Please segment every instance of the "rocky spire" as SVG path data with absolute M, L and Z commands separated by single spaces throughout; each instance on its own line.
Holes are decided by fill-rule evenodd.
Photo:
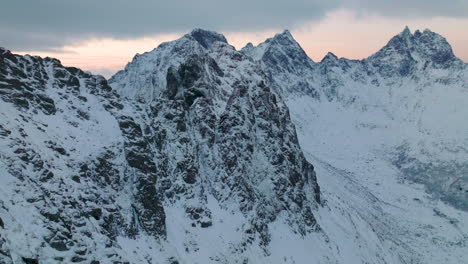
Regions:
M 312 68 L 313 61 L 308 56 L 296 40 L 294 39 L 289 30 L 284 30 L 283 32 L 278 34 L 255 47 L 247 46 L 241 50 L 241 52 L 251 57 L 255 60 L 262 61 L 270 67 L 287 68 L 287 71 L 291 72 L 299 72 L 306 68 Z
M 330 52 L 328 52 L 324 57 L 321 62 L 321 63 L 329 61 L 337 61 L 338 59 L 338 58 L 334 53 Z

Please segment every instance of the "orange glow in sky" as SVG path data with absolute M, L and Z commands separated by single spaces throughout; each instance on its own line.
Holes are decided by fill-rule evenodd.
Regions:
M 468 27 L 468 19 L 462 18 L 404 19 L 394 19 L 375 16 L 358 17 L 354 14 L 345 10 L 330 12 L 325 18 L 318 22 L 305 23 L 289 30 L 293 36 L 311 58 L 315 61 L 319 61 L 330 51 L 340 57 L 345 57 L 351 59 L 360 59 L 370 56 L 386 44 L 390 38 L 401 32 L 407 24 L 413 32 L 417 29 L 422 30 L 428 28 L 447 38 L 457 56 L 466 62 L 468 61 L 468 34 L 464 33 Z M 177 39 L 187 32 L 178 32 L 178 33 L 159 35 L 127 40 L 112 39 L 108 38 L 102 39 L 93 39 L 81 42 L 71 46 L 65 46 L 62 52 L 51 53 L 41 52 L 31 52 L 13 51 L 22 54 L 28 53 L 34 55 L 56 57 L 66 66 L 73 66 L 109 77 L 118 70 L 123 69 L 136 53 L 142 53 L 153 49 L 163 42 Z M 233 46 L 239 49 L 250 41 L 255 45 L 274 35 L 283 31 L 284 29 L 279 28 L 256 32 L 222 32 Z

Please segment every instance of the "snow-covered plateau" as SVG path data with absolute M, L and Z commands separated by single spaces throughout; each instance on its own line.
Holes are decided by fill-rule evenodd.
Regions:
M 0 264 L 71 263 L 111 264 L 126 263 L 296 263 L 370 263 L 441 263 L 452 264 L 467 263 L 468 252 L 468 65 L 456 57 L 445 38 L 429 30 L 411 32 L 407 27 L 376 53 L 363 60 L 349 60 L 330 53 L 320 62 L 313 62 L 287 30 L 256 46 L 250 44 L 238 51 L 219 33 L 196 29 L 177 40 L 161 44 L 152 51 L 136 55 L 128 65 L 108 80 L 73 67 L 64 67 L 57 59 L 15 55 L 0 47 Z

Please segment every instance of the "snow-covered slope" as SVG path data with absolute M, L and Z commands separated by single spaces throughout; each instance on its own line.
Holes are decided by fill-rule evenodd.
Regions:
M 330 52 L 320 63 L 303 67 L 304 74 L 298 69 L 291 70 L 286 66 L 279 68 L 273 62 L 298 45 L 283 42 L 268 40 L 257 47 L 248 46 L 241 51 L 251 55 L 271 77 L 272 87 L 283 87 L 281 94 L 289 108 L 298 132 L 300 144 L 307 156 L 316 166 L 323 199 L 330 208 L 330 212 L 341 212 L 341 224 L 346 223 L 343 219 L 360 220 L 370 229 L 357 230 L 353 244 L 370 240 L 361 236 L 375 235 L 381 243 L 383 253 L 371 248 L 365 253 L 392 257 L 386 263 L 462 263 L 467 256 L 468 220 L 466 210 L 468 206 L 468 127 L 465 120 L 468 115 L 468 66 L 453 55 L 450 46 L 443 37 L 428 30 L 423 32 L 417 31 L 412 35 L 407 27 L 403 32 L 391 39 L 387 45 L 375 54 L 361 61 L 338 58 Z M 294 83 L 309 82 L 314 94 L 296 89 Z M 276 50 L 267 57 L 255 55 L 265 50 Z M 272 38 L 284 39 L 285 32 Z M 294 57 L 281 60 L 287 63 L 294 61 Z M 327 225 L 319 220 L 319 224 L 327 231 Z M 465 210 L 459 212 L 449 205 Z M 364 258 L 352 262 L 364 263 Z M 421 186 L 413 182 L 425 184 Z
M 412 35 L 407 27 L 403 32 L 392 38 L 387 45 L 373 55 L 361 61 L 338 58 L 330 52 L 323 60 L 312 67 L 304 65 L 303 70 L 290 70 L 286 65 L 279 69 L 273 61 L 284 56 L 283 50 L 290 50 L 299 46 L 290 44 L 268 40 L 257 47 L 250 47 L 242 51 L 248 55 L 256 50 L 277 50 L 266 57 L 255 57 L 272 78 L 272 86 L 291 87 L 282 93 L 296 120 L 301 119 L 296 125 L 311 124 L 315 129 L 304 133 L 316 133 L 313 138 L 326 142 L 341 142 L 346 145 L 358 142 L 364 146 L 359 149 L 351 149 L 354 154 L 365 146 L 381 151 L 408 177 L 418 182 L 426 184 L 429 191 L 460 208 L 468 209 L 468 125 L 464 121 L 468 115 L 468 66 L 455 57 L 450 46 L 443 37 L 429 30 L 417 31 Z M 309 82 L 314 95 L 296 89 L 295 83 Z M 293 63 L 294 56 L 290 59 L 281 59 L 287 63 Z M 283 39 L 286 32 L 273 38 Z
M 136 121 L 140 117 L 131 104 L 122 105 L 118 95 L 112 91 L 104 77 L 94 76 L 75 68 L 65 68 L 56 59 L 14 55 L 1 48 L 0 53 L 0 126 L 1 132 L 0 165 L 2 186 L 0 193 L 0 216 L 2 223 L 0 234 L 2 238 L 0 259 L 5 263 L 19 263 L 37 260 L 42 263 L 84 262 L 99 261 L 106 263 L 122 261 L 122 256 L 116 250 L 116 238 L 123 235 L 133 237 L 142 231 L 157 236 L 165 233 L 164 212 L 155 188 L 155 177 L 153 157 L 147 154 L 149 147 Z
M 429 30 L 412 34 L 407 30 L 396 36 L 382 50 L 361 62 L 339 58 L 330 53 L 320 62 L 312 62 L 287 30 L 255 47 L 250 44 L 238 52 L 218 33 L 197 29 L 177 40 L 162 44 L 152 51 L 139 55 L 108 81 L 75 68 L 63 67 L 56 59 L 14 55 L 0 48 L 0 259 L 1 263 L 345 263 L 462 263 L 467 257 L 468 213 L 453 207 L 466 209 L 467 128 L 463 118 L 467 116 L 467 66 L 454 56 L 446 40 Z
M 266 78 L 253 61 L 230 46 L 220 34 L 202 30 L 195 30 L 180 39 L 163 45 L 155 51 L 139 56 L 111 80 L 114 91 L 102 77 L 92 75 L 75 68 L 65 68 L 56 59 L 14 55 L 2 48 L 0 81 L 1 111 L 1 196 L 0 259 L 5 263 L 61 263 L 65 262 L 102 263 L 148 263 L 207 262 L 242 263 L 272 255 L 273 228 L 280 228 L 284 233 L 300 238 L 320 231 L 313 213 L 320 205 L 320 193 L 313 166 L 304 158 L 286 104 L 265 84 Z M 274 254 L 286 254 L 285 248 Z

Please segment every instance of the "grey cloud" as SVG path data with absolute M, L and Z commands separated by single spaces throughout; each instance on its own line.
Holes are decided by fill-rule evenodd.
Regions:
M 433 17 L 468 17 L 468 2 L 465 0 L 390 0 L 351 0 L 346 3 L 346 7 L 348 7 L 362 13 L 367 12 L 371 12 L 386 16 L 410 18 Z
M 321 19 L 327 12 L 342 7 L 358 10 L 369 10 L 388 15 L 416 14 L 424 16 L 450 15 L 463 16 L 468 15 L 467 6 L 461 3 L 467 0 L 418 0 L 408 1 L 398 0 L 394 1 L 374 0 L 250 0 L 225 1 L 221 0 L 173 0 L 169 1 L 153 0 L 4 0 L 0 7 L 0 46 L 18 50 L 45 50 L 50 51 L 58 50 L 66 44 L 92 37 L 132 38 L 146 35 L 171 32 L 185 32 L 195 27 L 199 27 L 222 31 L 249 31 L 272 28 L 290 28 L 301 22 Z
M 36 50 L 45 48 L 56 49 L 79 38 L 83 39 L 92 36 L 100 36 L 122 38 L 131 38 L 145 35 L 178 31 L 187 31 L 195 27 L 199 27 L 222 31 L 237 30 L 254 30 L 275 27 L 289 27 L 300 21 L 307 19 L 319 19 L 329 10 L 335 8 L 340 4 L 340 0 L 321 1 L 317 0 L 288 0 L 274 1 L 262 0 L 258 1 L 246 0 L 229 1 L 211 0 L 188 1 L 184 0 L 161 1 L 143 0 L 82 0 L 78 1 L 62 0 L 8 0 L 0 6 L 0 30 L 1 38 L 0 45 L 9 47 Z

